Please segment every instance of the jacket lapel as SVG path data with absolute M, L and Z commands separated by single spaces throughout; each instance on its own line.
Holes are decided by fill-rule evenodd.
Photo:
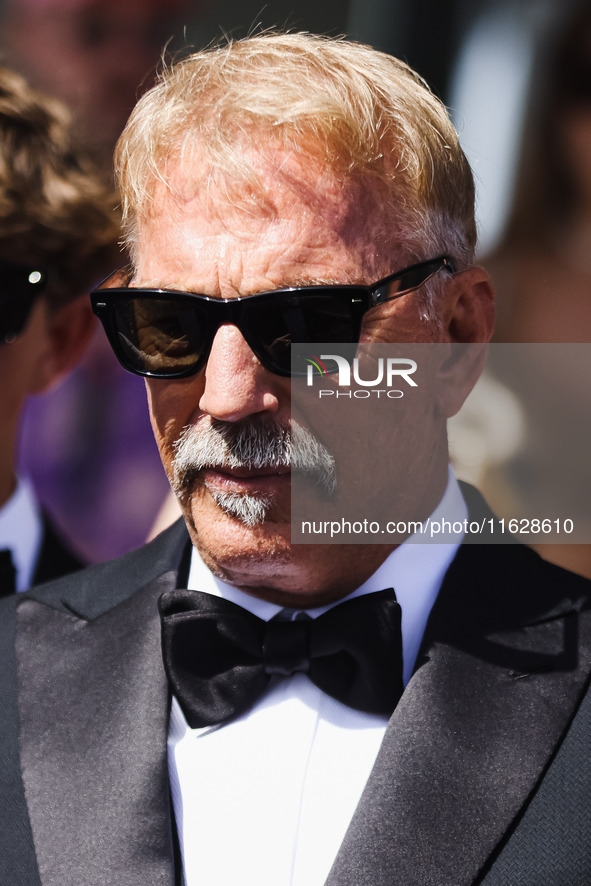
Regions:
M 591 667 L 590 616 L 580 601 L 586 588 L 575 577 L 554 569 L 520 546 L 463 546 L 451 567 L 432 614 L 414 675 L 390 723 L 378 758 L 326 886 L 467 886 L 475 881 L 537 785 L 580 700 Z M 20 604 L 17 650 L 35 643 L 36 656 L 19 656 L 20 706 L 23 779 L 43 886 L 133 886 L 174 883 L 173 855 L 166 761 L 167 691 L 161 660 L 156 599 L 175 582 L 175 572 L 149 583 L 128 599 L 112 600 L 110 611 L 100 603 L 100 577 L 106 574 L 99 571 L 88 585 L 88 604 L 81 618 L 69 605 L 59 611 L 30 598 Z M 556 581 L 566 585 L 564 601 L 557 605 Z M 176 531 L 175 550 L 186 544 L 186 534 Z
M 463 545 L 449 571 L 430 620 L 416 671 L 393 715 L 374 768 L 326 886 L 467 886 L 473 884 L 536 786 L 566 730 L 583 693 L 591 666 L 590 618 L 582 603 L 583 582 L 546 564 L 522 546 Z M 557 607 L 555 582 L 570 585 L 571 596 Z
M 2 826 L 0 830 L 0 883 L 9 883 L 13 886 L 40 886 L 39 878 L 30 824 L 21 777 L 17 729 L 18 714 L 16 678 L 16 659 L 14 653 L 15 619 L 12 597 L 3 601 L 0 607 L 0 648 L 5 652 L 0 683 L 0 793 L 2 807 Z
M 42 886 L 146 886 L 174 886 L 173 847 L 166 753 L 168 692 L 160 651 L 160 626 L 156 604 L 161 592 L 175 586 L 176 570 L 154 579 L 130 597 L 90 620 L 26 597 L 18 607 L 17 648 L 23 779 Z M 35 656 L 22 653 L 35 648 Z

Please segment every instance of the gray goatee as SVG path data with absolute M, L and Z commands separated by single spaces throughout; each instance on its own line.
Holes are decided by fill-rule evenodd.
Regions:
M 327 448 L 315 438 L 312 433 L 295 422 L 288 428 L 260 420 L 250 420 L 240 423 L 228 423 L 213 419 L 185 427 L 174 446 L 172 487 L 181 500 L 186 499 L 192 484 L 203 469 L 245 469 L 286 468 L 306 474 L 329 496 L 334 493 L 336 486 L 335 459 Z M 272 504 L 272 497 L 259 494 L 255 495 L 226 492 L 210 489 L 211 496 L 222 510 L 250 527 L 263 523 Z

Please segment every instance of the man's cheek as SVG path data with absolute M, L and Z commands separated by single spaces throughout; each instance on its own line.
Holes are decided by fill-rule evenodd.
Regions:
M 172 446 L 181 433 L 184 427 L 193 422 L 198 406 L 200 393 L 192 379 L 170 382 L 146 379 L 146 385 L 149 413 L 152 426 L 159 449 L 164 445 Z
M 156 411 L 150 410 L 150 416 L 156 444 L 158 448 L 161 460 L 169 481 L 173 479 L 175 449 L 175 444 L 182 431 L 183 423 L 171 418 L 165 419 Z

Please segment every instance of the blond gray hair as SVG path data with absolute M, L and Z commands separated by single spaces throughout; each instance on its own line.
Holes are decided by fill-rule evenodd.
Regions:
M 167 163 L 190 164 L 193 150 L 208 168 L 204 186 L 236 203 L 240 187 L 264 200 L 261 181 L 247 158 L 246 147 L 268 143 L 285 147 L 322 164 L 346 180 L 362 175 L 384 183 L 385 211 L 393 210 L 403 233 L 401 252 L 418 260 L 439 253 L 451 254 L 461 267 L 471 262 L 475 245 L 474 188 L 472 174 L 446 110 L 421 79 L 405 63 L 362 44 L 305 33 L 265 33 L 192 54 L 161 72 L 158 83 L 140 99 L 119 141 L 115 155 L 128 242 L 132 254 L 138 223 L 149 214 L 157 183 L 167 185 Z

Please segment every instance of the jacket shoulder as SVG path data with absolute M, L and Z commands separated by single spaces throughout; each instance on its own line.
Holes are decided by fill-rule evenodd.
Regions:
M 153 579 L 170 571 L 175 571 L 183 579 L 185 561 L 188 567 L 191 546 L 184 520 L 181 518 L 152 541 L 116 559 L 88 567 L 80 571 L 33 588 L 27 595 L 53 608 L 72 611 L 87 618 L 95 618 L 124 600 Z

